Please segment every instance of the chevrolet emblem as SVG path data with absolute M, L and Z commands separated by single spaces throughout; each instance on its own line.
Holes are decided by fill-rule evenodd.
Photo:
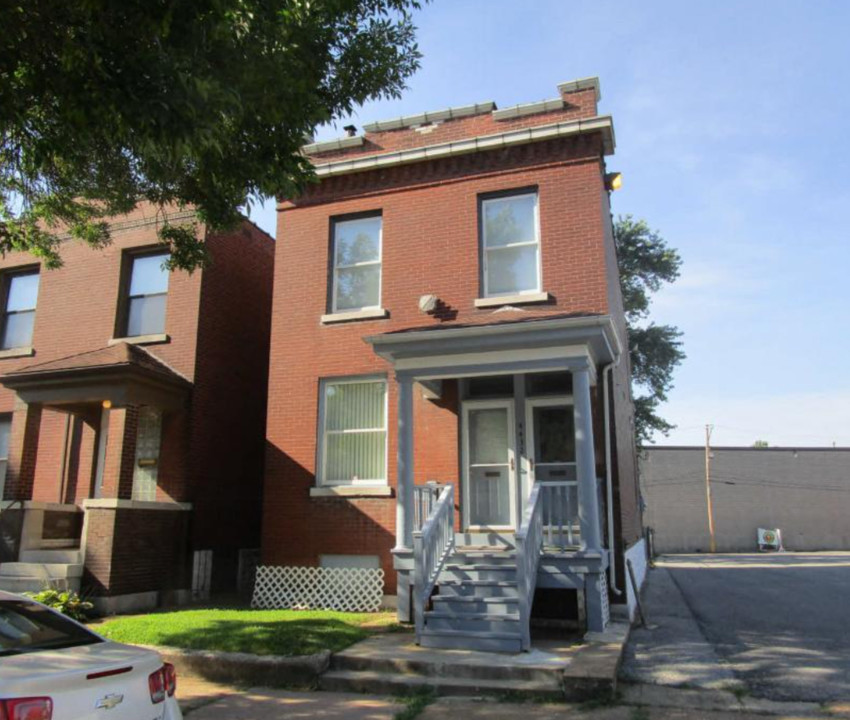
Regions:
M 114 708 L 123 702 L 123 695 L 119 694 L 108 694 L 96 702 L 95 707 L 97 709 L 105 709 L 109 710 Z

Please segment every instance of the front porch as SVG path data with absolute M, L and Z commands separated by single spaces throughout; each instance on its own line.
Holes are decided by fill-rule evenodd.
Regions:
M 188 432 L 186 410 L 191 383 L 139 347 L 123 344 L 27 367 L 3 375 L 0 382 L 17 394 L 9 426 L 8 459 L 0 487 L 2 502 L 0 506 L 0 587 L 14 591 L 37 591 L 48 586 L 79 591 L 84 584 L 101 610 L 110 611 L 157 605 L 161 592 L 177 591 L 188 584 L 185 570 L 191 505 L 182 501 Z
M 609 621 L 607 570 L 614 541 L 610 530 L 603 541 L 604 511 L 610 510 L 611 485 L 598 478 L 597 465 L 610 474 L 610 452 L 598 452 L 594 437 L 593 387 L 605 376 L 603 368 L 619 360 L 622 346 L 608 316 L 539 319 L 490 325 L 394 333 L 368 338 L 377 353 L 392 363 L 398 388 L 396 546 L 393 551 L 398 580 L 398 618 L 415 623 L 417 642 L 422 646 L 507 651 L 530 650 L 530 628 L 536 590 L 574 590 L 588 630 L 603 631 Z M 427 396 L 438 398 L 446 381 L 457 381 L 460 391 L 461 482 L 455 485 L 414 485 L 413 394 L 418 388 Z M 610 428 L 607 400 L 599 406 L 604 416 L 598 426 Z

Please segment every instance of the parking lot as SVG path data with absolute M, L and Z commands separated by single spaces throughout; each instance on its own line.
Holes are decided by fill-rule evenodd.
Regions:
M 622 667 L 622 679 L 635 682 L 730 690 L 760 698 L 822 702 L 850 697 L 850 552 L 727 555 L 683 555 L 661 557 L 650 576 L 644 599 L 650 628 L 635 628 Z

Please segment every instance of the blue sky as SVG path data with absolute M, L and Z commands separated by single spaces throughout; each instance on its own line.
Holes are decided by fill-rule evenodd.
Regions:
M 680 326 L 688 357 L 676 374 L 675 387 L 661 413 L 678 426 L 662 444 L 702 443 L 705 423 L 714 424 L 714 444 L 748 445 L 761 438 L 773 445 L 850 445 L 850 322 L 850 245 L 845 217 L 850 206 L 850 41 L 850 3 L 818 1 L 597 2 L 477 0 L 437 0 L 416 15 L 424 61 L 401 101 L 369 103 L 354 118 L 355 124 L 490 99 L 502 107 L 556 96 L 559 82 L 597 74 L 602 81 L 601 113 L 613 114 L 618 146 L 608 168 L 624 173 L 624 187 L 613 196 L 614 213 L 642 216 L 681 252 L 684 262 L 681 280 L 656 298 L 653 319 Z M 254 211 L 254 219 L 268 230 L 275 229 L 271 203 Z M 338 136 L 344 122 L 317 134 L 322 139 Z

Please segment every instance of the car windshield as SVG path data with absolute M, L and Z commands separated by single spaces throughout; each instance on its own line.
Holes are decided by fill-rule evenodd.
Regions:
M 0 605 L 0 656 L 5 656 L 51 649 L 65 648 L 102 642 L 100 638 L 60 614 L 34 603 L 15 600 L 1 600 Z

